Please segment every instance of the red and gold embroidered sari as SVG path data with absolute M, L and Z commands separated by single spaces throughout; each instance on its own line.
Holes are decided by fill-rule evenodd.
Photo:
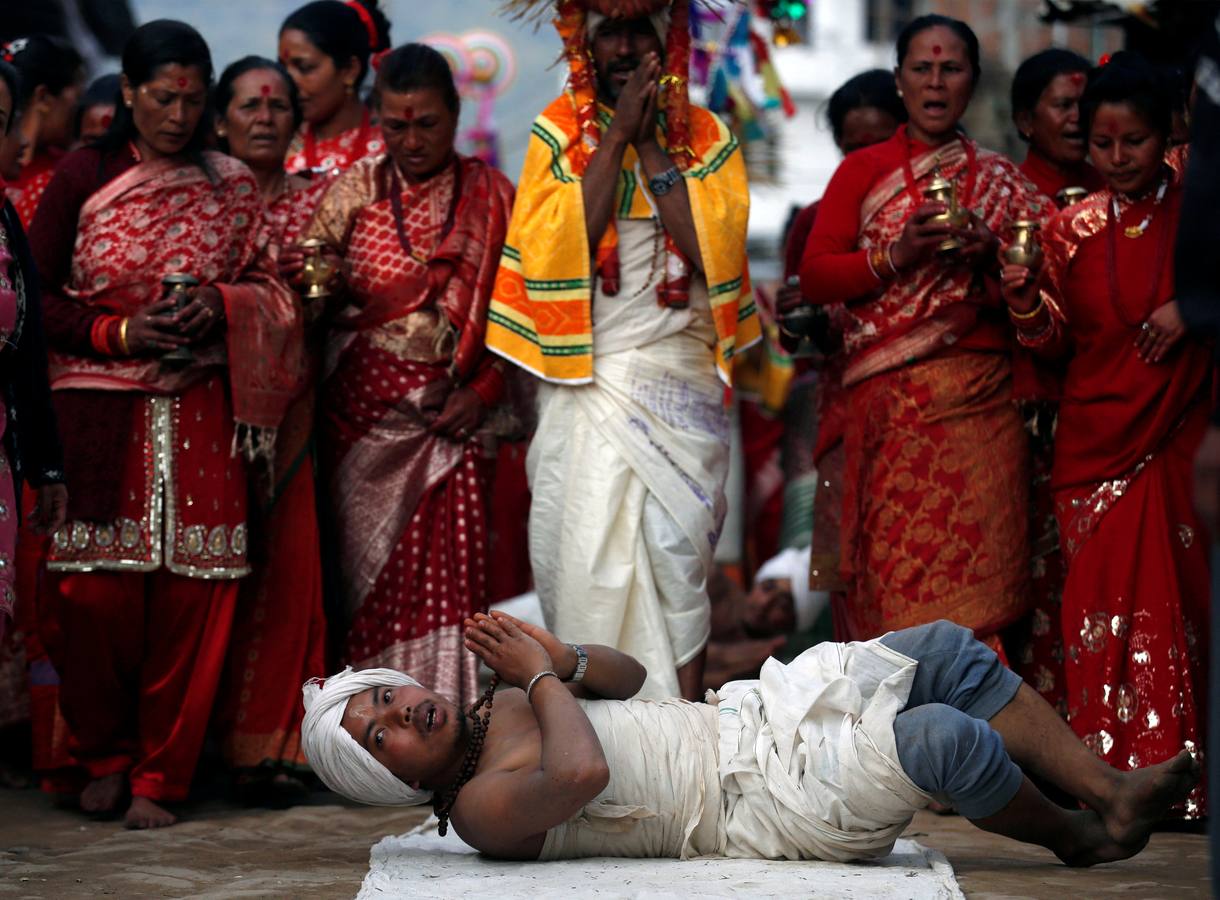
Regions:
M 867 250 L 896 242 L 938 165 L 943 176 L 956 183 L 959 201 L 998 234 L 1004 234 L 1010 219 L 1042 217 L 1039 196 L 1009 161 L 962 138 L 935 148 L 917 143 L 900 128 L 893 138 L 849 156 L 827 189 L 802 266 L 802 281 L 832 288 L 815 292 L 820 302 L 846 302 L 841 314 L 848 360 L 843 382 L 847 389 L 841 570 L 849 592 L 835 607 L 837 636 L 858 640 L 945 617 L 966 626 L 999 651 L 997 631 L 1018 618 L 1028 607 L 1028 452 L 1022 424 L 1011 401 L 1010 334 L 1004 316 L 977 273 L 967 266 L 935 259 L 883 283 L 866 267 Z M 843 222 L 845 205 L 852 205 L 854 222 Z
M 1187 746 L 1202 749 L 1205 732 L 1209 620 L 1208 536 L 1203 532 L 1192 503 L 1192 459 L 1206 426 L 1212 371 L 1209 348 L 1187 339 L 1158 365 L 1141 361 L 1134 345 L 1144 319 L 1174 297 L 1173 248 L 1182 193 L 1177 174 L 1159 205 L 1152 196 L 1133 203 L 1120 197 L 1120 224 L 1110 226 L 1112 194 L 1105 190 L 1056 216 L 1049 226 L 1045 241 L 1051 287 L 1043 297 L 1053 315 L 1050 326 L 1030 344 L 1047 352 L 1071 348 L 1057 432 L 1053 484 L 1063 552 L 1069 567 L 1062 605 L 1068 715 L 1073 729 L 1099 756 L 1119 769 L 1131 769 L 1165 760 Z M 1200 786 L 1180 811 L 1186 817 L 1206 815 L 1205 791 Z M 1126 233 L 1147 215 L 1152 219 L 1142 234 Z
M 182 160 L 164 159 L 136 164 L 92 195 L 80 210 L 68 295 L 79 305 L 105 312 L 92 326 L 99 342 L 119 322 L 160 297 L 162 276 L 184 271 L 221 290 L 226 312 L 225 338 L 194 348 L 194 362 L 178 368 L 165 367 L 156 356 L 78 355 L 61 350 L 51 354 L 52 388 L 94 396 L 112 393 L 141 398 L 131 412 L 131 433 L 117 471 L 107 474 L 115 487 L 106 505 L 118 515 L 86 515 L 69 522 L 54 535 L 47 564 L 54 571 L 153 571 L 163 566 L 180 576 L 233 579 L 248 574 L 245 462 L 230 449 L 238 445 L 253 449 L 255 429 L 272 436 L 302 379 L 303 362 L 300 309 L 262 254 L 262 206 L 253 176 L 243 165 L 223 155 L 208 153 L 209 172 Z M 87 456 L 85 423 L 73 423 L 66 431 L 69 459 Z M 121 423 L 99 422 L 100 429 L 122 427 Z
M 253 572 L 243 581 L 235 614 L 227 664 L 215 715 L 227 764 L 240 770 L 267 767 L 306 769 L 308 765 L 300 746 L 300 725 L 304 710 L 300 701 L 300 683 L 326 669 L 325 650 L 326 633 L 312 449 L 317 365 L 315 342 L 307 338 L 307 375 L 302 388 L 286 412 L 277 433 L 273 465 L 256 479 L 250 514 Z M 299 242 L 330 182 L 320 178 L 297 190 L 286 190 L 266 209 L 270 254 Z M 307 321 L 315 311 L 303 310 Z
M 405 183 L 387 155 L 360 161 L 336 181 L 323 200 L 308 234 L 336 246 L 345 260 L 346 305 L 329 320 L 319 409 L 322 471 L 337 537 L 338 569 L 348 628 L 342 654 L 357 667 L 389 666 L 403 670 L 462 704 L 477 695 L 476 659 L 463 648 L 463 619 L 486 606 L 487 519 L 485 471 L 495 447 L 487 424 L 464 440 L 451 440 L 428 429 L 456 386 L 470 386 L 491 407 L 502 388 L 502 375 L 483 347 L 487 308 L 512 202 L 512 187 L 502 175 L 477 160 L 463 158 L 422 184 Z

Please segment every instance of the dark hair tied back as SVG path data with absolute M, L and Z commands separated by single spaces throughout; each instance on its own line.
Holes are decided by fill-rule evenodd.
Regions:
M 173 64 L 200 69 L 206 89 L 211 87 L 213 68 L 209 48 L 200 34 L 191 25 L 175 20 L 162 19 L 149 22 L 137 28 L 125 44 L 122 56 L 122 72 L 133 90 L 155 78 L 160 67 Z M 107 132 L 97 142 L 96 146 L 104 152 L 114 152 L 135 139 L 137 132 L 132 112 L 120 99 L 116 106 L 115 115 Z M 206 170 L 202 154 L 207 146 L 207 135 L 214 121 L 208 103 L 193 134 L 182 153 Z
M 896 41 L 897 63 L 900 68 L 907 55 L 911 41 L 919 34 L 934 27 L 944 27 L 956 35 L 966 46 L 968 60 L 972 69 L 972 81 L 976 86 L 981 76 L 980 45 L 977 36 L 967 23 L 947 16 L 936 14 L 929 14 L 914 18 L 900 33 Z
M 358 89 L 363 82 L 370 67 L 370 55 L 390 47 L 390 24 L 375 0 L 352 0 L 345 2 L 338 0 L 315 0 L 299 8 L 285 19 L 280 29 L 280 34 L 289 30 L 301 31 L 319 51 L 331 58 L 337 68 L 345 66 L 355 57 L 361 66 L 354 86 Z M 372 23 L 377 41 L 372 41 L 368 22 Z M 356 5 L 364 12 L 362 16 Z
M 1086 88 L 1081 101 L 1081 120 L 1086 136 L 1090 135 L 1097 110 L 1103 103 L 1127 104 L 1144 120 L 1148 127 L 1167 137 L 1171 134 L 1174 88 L 1167 74 L 1159 70 L 1140 54 L 1129 51 L 1120 51 L 1112 56 L 1106 64 L 1090 71 Z
M 267 70 L 276 72 L 285 83 L 289 96 L 293 117 L 294 128 L 300 125 L 302 117 L 298 90 L 295 83 L 283 65 L 276 61 L 256 55 L 249 55 L 230 64 L 221 74 L 212 93 L 212 106 L 217 119 L 224 118 L 234 95 L 234 83 L 242 76 L 252 71 Z M 221 140 L 221 149 L 228 153 L 227 141 Z
M 394 49 L 380 61 L 375 94 L 386 91 L 400 93 L 424 89 L 433 89 L 439 92 L 447 108 L 456 115 L 460 110 L 460 100 L 451 68 L 446 58 L 436 49 L 421 43 L 409 43 Z
M 66 88 L 83 79 L 83 60 L 79 52 L 68 43 L 58 38 L 42 34 L 33 34 L 10 42 L 5 46 L 9 49 L 6 58 L 21 74 L 21 94 L 18 105 L 23 105 L 29 101 L 38 86 L 43 86 L 52 94 L 57 96 Z
M 891 115 L 898 123 L 906 122 L 908 114 L 897 91 L 893 72 L 882 69 L 873 69 L 858 74 L 844 83 L 830 96 L 827 107 L 827 115 L 836 143 L 841 143 L 846 117 L 853 109 L 874 108 Z
M 1060 75 L 1077 73 L 1084 74 L 1089 72 L 1091 65 L 1087 59 L 1077 53 L 1061 48 L 1051 48 L 1035 54 L 1022 62 L 1013 77 L 1010 96 L 1012 113 L 1032 113 L 1044 91 Z

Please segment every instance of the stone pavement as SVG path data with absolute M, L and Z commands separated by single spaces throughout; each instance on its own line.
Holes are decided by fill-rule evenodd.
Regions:
M 367 869 L 369 849 L 382 835 L 403 832 L 421 820 L 424 811 L 357 807 L 335 803 L 334 794 L 316 793 L 311 804 L 284 811 L 247 810 L 213 798 L 184 806 L 180 824 L 153 832 L 126 832 L 118 822 L 94 822 L 73 811 L 56 809 L 48 798 L 34 791 L 0 790 L 0 898 L 74 898 L 81 897 L 160 898 L 183 897 L 226 898 L 255 897 L 354 898 Z M 980 831 L 958 817 L 920 813 L 907 834 L 950 858 L 965 896 L 979 900 L 1101 898 L 1112 896 L 1182 900 L 1207 897 L 1206 839 L 1200 835 L 1166 833 L 1154 835 L 1148 850 L 1132 860 L 1086 870 L 1066 870 L 1047 852 Z

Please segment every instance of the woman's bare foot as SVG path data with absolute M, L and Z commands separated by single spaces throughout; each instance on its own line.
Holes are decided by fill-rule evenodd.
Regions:
M 126 779 L 124 773 L 115 773 L 91 781 L 84 789 L 80 796 L 79 804 L 82 811 L 93 814 L 104 814 L 116 812 L 122 798 L 126 787 Z
M 165 827 L 173 824 L 177 821 L 176 816 L 146 797 L 137 796 L 132 798 L 131 804 L 125 816 L 124 823 L 125 827 L 131 829 L 141 829 Z
M 1098 810 L 1107 831 L 1113 841 L 1120 845 L 1143 844 L 1156 824 L 1164 819 L 1172 808 L 1186 799 L 1198 782 L 1201 770 L 1200 765 L 1187 750 L 1182 750 L 1177 756 L 1158 764 L 1124 773 L 1111 800 Z

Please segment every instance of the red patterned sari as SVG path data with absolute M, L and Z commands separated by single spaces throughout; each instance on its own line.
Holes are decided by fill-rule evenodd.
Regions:
M 328 177 L 341 173 L 363 158 L 376 156 L 384 152 L 385 146 L 380 128 L 366 109 L 363 113 L 361 123 L 357 128 L 349 129 L 330 138 L 318 139 L 308 123 L 303 123 L 289 148 L 285 161 L 285 169 L 289 174 L 313 171 L 319 172 Z
M 499 367 L 482 349 L 487 307 L 512 203 L 512 189 L 506 178 L 477 160 L 463 158 L 422 184 L 404 183 L 388 156 L 362 159 L 336 181 L 324 199 L 308 232 L 338 248 L 345 259 L 346 304 L 329 322 L 320 402 L 321 469 L 337 534 L 338 569 L 348 628 L 343 655 L 357 667 L 388 666 L 404 670 L 455 700 L 466 704 L 477 695 L 476 659 L 463 648 L 462 620 L 486 606 L 487 521 L 486 478 L 494 447 L 489 417 L 478 431 L 460 442 L 432 433 L 428 427 L 456 386 L 470 386 L 490 408 L 504 388 Z
M 252 574 L 242 581 L 234 621 L 227 665 L 215 716 L 227 764 L 240 770 L 266 767 L 307 769 L 307 763 L 300 746 L 300 725 L 304 710 L 300 701 L 300 684 L 325 669 L 326 634 L 312 448 L 318 354 L 309 352 L 304 386 L 287 410 L 277 432 L 273 466 L 259 473 L 251 493 Z M 266 209 L 271 253 L 298 242 L 330 183 L 320 177 L 298 190 L 286 190 Z M 316 311 L 305 309 L 306 321 Z
M 1062 631 L 1066 652 L 1066 689 L 1069 721 L 1076 733 L 1104 760 L 1124 770 L 1161 762 L 1186 747 L 1202 749 L 1205 732 L 1209 578 L 1208 541 L 1191 504 L 1192 458 L 1205 430 L 1212 373 L 1208 348 L 1187 340 L 1158 365 L 1142 362 L 1133 346 L 1144 319 L 1174 296 L 1172 252 L 1182 192 L 1174 182 L 1159 205 L 1149 196 L 1133 204 L 1120 197 L 1119 226 L 1110 226 L 1112 194 L 1104 190 L 1055 217 L 1048 228 L 1046 244 L 1051 286 L 1044 298 L 1051 317 L 1026 343 L 1047 353 L 1071 349 L 1059 419 L 1052 484 L 1068 574 L 1064 590 Z M 1179 812 L 1188 818 L 1206 815 L 1206 790 L 1200 785 Z M 1151 212 L 1152 220 L 1142 235 L 1124 233 Z
M 73 752 L 94 778 L 125 772 L 133 795 L 175 801 L 187 793 L 223 667 L 239 579 L 248 573 L 246 460 L 266 452 L 302 377 L 301 313 L 263 254 L 262 208 L 254 178 L 242 164 L 218 154 L 205 154 L 206 168 L 175 158 L 136 163 L 127 152 L 105 156 L 86 148 L 67 158 L 45 193 L 33 232 L 40 245 L 39 267 L 47 285 L 52 384 L 64 434 L 69 487 L 69 524 L 57 531 L 49 549 L 47 590 L 39 595 L 40 629 L 60 678 L 60 702 L 73 736 Z M 172 369 L 155 357 L 130 354 L 123 337 L 123 321 L 159 297 L 164 274 L 188 271 L 224 297 L 225 334 L 193 348 L 194 362 Z
M 936 167 L 957 185 L 959 201 L 1001 235 L 1010 219 L 1043 217 L 1037 192 L 1007 160 L 962 138 L 933 149 L 912 140 L 901 127 L 892 139 L 849 155 L 827 188 L 802 264 L 802 282 L 820 303 L 844 303 L 846 413 L 841 568 L 848 594 L 834 606 L 837 637 L 862 639 L 945 617 L 970 628 L 999 651 L 997 632 L 1020 616 L 1028 607 L 1028 450 L 1021 422 L 1012 403 L 1009 329 L 996 301 L 972 269 L 935 259 L 884 283 L 869 268 L 868 250 L 896 241 Z

